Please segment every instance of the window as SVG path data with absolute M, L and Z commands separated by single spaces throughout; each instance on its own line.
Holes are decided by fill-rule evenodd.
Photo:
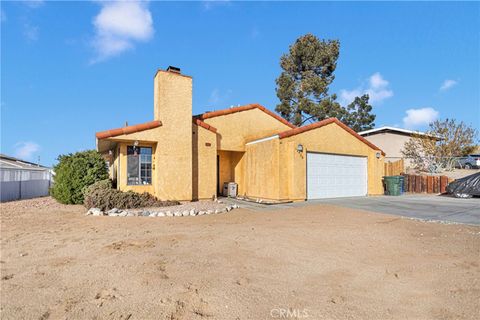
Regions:
M 148 185 L 152 183 L 152 148 L 144 147 L 127 146 L 127 185 Z

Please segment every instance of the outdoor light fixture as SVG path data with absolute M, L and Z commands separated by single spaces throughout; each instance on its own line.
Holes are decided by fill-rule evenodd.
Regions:
M 379 159 L 380 159 L 381 155 L 381 152 L 377 151 L 375 154 L 376 158 Z
M 297 152 L 302 153 L 303 153 L 303 145 L 302 144 L 298 144 L 297 147 Z
M 134 140 L 134 146 L 137 147 L 139 143 L 137 139 L 135 142 Z

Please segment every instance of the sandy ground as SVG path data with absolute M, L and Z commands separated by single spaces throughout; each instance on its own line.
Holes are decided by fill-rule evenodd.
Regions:
M 85 210 L 82 206 L 62 206 L 47 198 L 1 204 L 1 319 L 292 319 L 294 315 L 301 319 L 480 319 L 480 227 L 422 222 L 325 205 L 318 205 L 271 212 L 254 212 L 239 208 L 227 214 L 192 217 L 164 218 L 134 217 L 100 217 L 84 216 Z

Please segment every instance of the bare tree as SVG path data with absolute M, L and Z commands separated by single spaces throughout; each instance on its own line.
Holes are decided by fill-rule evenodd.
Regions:
M 432 172 L 436 172 L 444 170 L 452 170 L 458 158 L 472 152 L 475 147 L 475 143 L 478 135 L 477 130 L 463 122 L 458 122 L 454 119 L 447 119 L 443 121 L 437 120 L 429 125 L 429 130 L 424 134 L 415 134 L 406 142 L 402 151 L 403 156 L 411 160 L 415 168 Z

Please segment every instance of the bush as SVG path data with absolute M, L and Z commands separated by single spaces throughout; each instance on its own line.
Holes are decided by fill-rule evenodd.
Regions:
M 148 193 L 144 193 L 140 194 L 132 191 L 124 192 L 114 189 L 112 189 L 112 185 L 110 180 L 104 180 L 95 183 L 85 189 L 84 198 L 84 206 L 87 208 L 98 208 L 104 211 L 115 208 L 122 209 L 126 209 L 148 207 L 161 207 L 181 204 L 177 201 L 160 201 L 155 197 Z
M 82 204 L 84 199 L 83 197 L 85 188 L 98 181 L 103 180 L 108 178 L 108 172 L 106 162 L 100 154 L 94 150 L 87 150 L 89 151 L 78 152 L 74 154 L 62 155 L 58 156 L 58 164 L 54 166 L 55 178 L 53 186 L 51 190 L 51 194 L 58 202 L 65 204 Z

